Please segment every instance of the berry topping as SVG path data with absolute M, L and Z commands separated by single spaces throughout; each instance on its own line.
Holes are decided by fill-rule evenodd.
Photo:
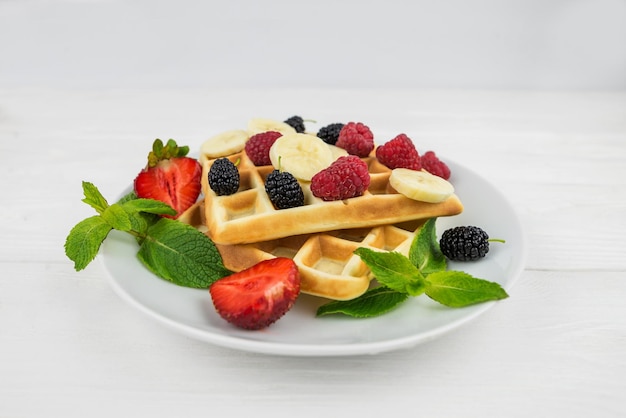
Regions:
M 213 162 L 209 170 L 208 177 L 209 186 L 218 196 L 223 195 L 232 195 L 238 191 L 240 180 L 240 176 L 236 165 L 226 158 L 219 158 Z
M 291 173 L 274 170 L 267 177 L 265 181 L 265 189 L 271 201 L 277 209 L 286 209 L 305 205 L 304 204 L 304 196 L 302 188 L 295 177 Z
M 318 132 L 317 136 L 327 143 L 331 145 L 335 145 L 338 139 L 340 131 L 345 125 L 342 123 L 333 123 L 321 128 Z
M 489 241 L 505 242 L 503 240 L 497 239 L 490 239 L 487 233 L 479 227 L 473 226 L 459 226 L 444 231 L 440 240 L 440 248 L 443 254 L 451 260 L 462 261 L 473 261 L 485 257 L 489 250 Z
M 140 198 L 155 199 L 170 205 L 177 213 L 176 218 L 195 203 L 201 191 L 201 182 L 202 168 L 197 159 L 186 157 L 189 147 L 178 147 L 175 141 L 171 139 L 164 145 L 160 139 L 156 139 L 153 144 L 153 150 L 149 153 L 147 166 L 138 174 L 134 181 L 134 188 L 136 195 Z
M 428 151 L 421 156 L 421 160 L 422 168 L 431 173 L 444 179 L 448 180 L 451 173 L 449 167 L 443 162 L 439 159 L 433 151 Z
M 273 144 L 282 134 L 282 133 L 274 131 L 269 131 L 256 134 L 249 138 L 245 145 L 245 152 L 253 163 L 257 166 L 271 165 L 270 154 L 269 155 L 270 149 Z
M 357 156 L 349 155 L 340 157 L 327 168 L 319 172 L 312 178 L 310 187 L 313 195 L 326 201 L 342 200 L 354 197 L 361 196 L 369 186 L 370 182 L 370 177 L 367 164 Z
M 359 157 L 367 157 L 374 148 L 373 134 L 369 128 L 362 123 L 348 122 L 341 130 L 335 145 L 346 150 L 349 154 L 358 156 Z
M 422 168 L 419 155 L 411 139 L 404 134 L 399 134 L 395 138 L 376 148 L 376 156 L 379 162 L 391 169 L 400 168 L 405 168 L 413 170 L 419 170 Z
M 284 122 L 289 125 L 295 129 L 297 133 L 304 133 L 305 131 L 305 127 L 303 118 L 299 116 L 293 116 L 284 121 Z
M 294 261 L 288 258 L 280 257 L 262 261 L 247 269 L 218 280 L 211 285 L 209 289 L 215 308 L 221 317 L 227 321 L 241 328 L 255 330 L 266 327 L 278 320 L 292 307 L 300 292 L 300 278 L 298 269 Z
M 276 140 L 270 150 L 270 158 L 273 167 L 290 173 L 299 180 L 304 181 L 310 181 L 313 176 L 321 170 L 327 167 L 333 162 L 335 158 L 330 146 L 314 135 L 299 133 L 294 134 L 286 134 Z

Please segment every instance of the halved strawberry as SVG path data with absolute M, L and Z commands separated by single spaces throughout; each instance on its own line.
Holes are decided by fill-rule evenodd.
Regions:
M 281 257 L 262 261 L 247 269 L 221 279 L 212 284 L 209 289 L 215 308 L 222 318 L 231 323 L 244 329 L 257 330 L 268 326 L 276 321 L 291 309 L 300 292 L 300 278 L 297 266 L 292 259 Z
M 153 144 L 153 148 L 148 157 L 148 164 L 138 175 L 134 181 L 134 190 L 138 197 L 159 200 L 169 205 L 177 211 L 176 218 L 195 203 L 201 191 L 201 180 L 202 168 L 197 159 L 186 157 L 189 147 L 178 147 L 175 141 L 171 139 L 164 145 L 160 139 L 156 139 Z

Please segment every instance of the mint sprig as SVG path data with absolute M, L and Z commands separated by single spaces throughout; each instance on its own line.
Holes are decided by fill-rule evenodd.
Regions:
M 432 299 L 448 307 L 458 308 L 509 297 L 506 291 L 497 283 L 474 277 L 467 273 L 461 271 L 447 270 L 447 261 L 441 251 L 436 237 L 435 218 L 429 220 L 420 228 L 413 241 L 409 250 L 408 257 L 396 252 L 375 251 L 364 247 L 358 248 L 355 252 L 369 268 L 380 286 L 370 289 L 357 298 L 346 301 L 333 301 L 319 307 L 315 315 L 343 314 L 359 318 L 378 316 L 395 308 L 409 298 L 425 294 Z
M 424 293 L 426 283 L 423 275 L 419 268 L 412 264 L 408 258 L 397 252 L 382 252 L 360 247 L 354 251 L 365 263 L 376 278 L 378 282 L 397 292 L 405 293 L 411 296 L 417 296 Z
M 145 238 L 138 251 L 138 257 L 143 264 L 156 275 L 182 286 L 197 288 L 206 288 L 216 280 L 232 273 L 223 266 L 221 257 L 212 241 L 205 235 L 193 227 L 178 221 L 162 217 L 158 222 L 149 227 Z
M 503 299 L 508 297 L 507 293 L 499 284 L 474 277 L 462 271 L 441 271 L 430 274 L 427 279 L 428 283 L 425 292 L 430 298 L 444 305 L 451 307 L 461 307 L 484 302 Z
M 73 227 L 65 243 L 65 252 L 68 258 L 74 261 L 74 266 L 76 271 L 84 269 L 96 256 L 99 250 L 101 244 L 113 228 L 100 215 L 96 215 L 83 220 Z
M 65 252 L 68 258 L 73 261 L 75 270 L 79 271 L 87 267 L 96 256 L 103 242 L 112 230 L 127 232 L 135 237 L 139 246 L 137 256 L 148 269 L 158 276 L 181 286 L 197 288 L 206 288 L 215 281 L 231 273 L 224 265 L 215 244 L 205 234 L 190 226 L 159 215 L 175 215 L 175 210 L 165 203 L 156 200 L 139 198 L 133 193 L 129 193 L 116 203 L 110 205 L 93 184 L 88 182 L 83 182 L 84 202 L 94 208 L 98 214 L 82 221 L 72 228 L 66 239 Z
M 409 260 L 425 275 L 439 271 L 446 270 L 447 266 L 446 258 L 440 249 L 437 239 L 435 224 L 435 219 L 429 220 L 421 227 L 412 244 L 409 251 Z

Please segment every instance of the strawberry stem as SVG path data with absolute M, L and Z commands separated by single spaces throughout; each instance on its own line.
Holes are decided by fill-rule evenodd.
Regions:
M 169 139 L 165 145 L 164 145 L 162 140 L 157 138 L 153 143 L 152 150 L 148 155 L 148 167 L 155 167 L 160 161 L 178 157 L 183 157 L 187 155 L 190 147 L 186 146 L 179 147 L 174 139 Z

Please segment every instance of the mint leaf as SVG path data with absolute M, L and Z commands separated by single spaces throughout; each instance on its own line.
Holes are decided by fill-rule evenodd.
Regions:
M 110 232 L 112 228 L 101 216 L 97 215 L 83 220 L 73 227 L 66 239 L 64 247 L 66 255 L 70 260 L 74 261 L 74 267 L 76 271 L 82 270 L 94 259 L 98 252 L 101 244 Z
M 126 232 L 131 230 L 133 225 L 132 224 L 128 213 L 124 209 L 121 205 L 117 204 L 113 204 L 104 210 L 101 215 L 102 219 L 105 221 L 114 229 Z
M 138 243 L 141 244 L 143 241 L 147 233 L 149 227 L 158 221 L 161 218 L 157 215 L 140 212 L 127 211 L 128 216 L 131 224 L 131 229 L 129 232 L 134 235 Z
M 163 218 L 147 229 L 147 235 L 139 248 L 138 257 L 145 266 L 155 274 L 178 285 L 197 288 L 207 288 L 215 281 L 232 273 L 224 267 L 219 253 L 213 242 L 204 234 L 191 226 L 168 218 Z
M 85 198 L 81 200 L 86 203 L 95 209 L 100 214 L 109 206 L 108 203 L 97 188 L 92 183 L 83 181 L 82 185 Z
M 131 192 L 121 198 L 118 202 L 121 206 L 128 214 L 132 225 L 131 229 L 138 234 L 137 240 L 140 245 L 147 233 L 147 229 L 161 218 L 160 215 L 175 215 L 176 211 L 168 205 L 158 200 L 150 199 L 138 198 L 134 192 Z
M 416 296 L 424 292 L 425 284 L 423 276 L 419 270 L 413 265 L 407 257 L 397 252 L 386 252 L 376 251 L 363 247 L 359 247 L 354 251 L 365 263 L 376 278 L 378 282 L 396 291 L 406 293 L 412 296 Z
M 409 251 L 409 259 L 425 276 L 433 272 L 446 270 L 447 266 L 446 258 L 441 251 L 437 240 L 435 224 L 437 218 L 430 218 L 420 229 L 414 239 Z
M 498 283 L 492 282 L 482 279 L 476 278 L 464 272 L 458 271 L 443 271 L 441 272 L 435 272 L 428 275 L 425 293 L 434 300 L 444 305 L 451 307 L 463 307 L 479 303 L 507 298 L 508 294 Z
M 409 295 L 405 293 L 396 291 L 384 286 L 380 286 L 369 290 L 357 298 L 345 301 L 333 301 L 319 307 L 315 316 L 320 316 L 339 313 L 359 318 L 372 317 L 383 314 L 391 310 L 401 303 L 408 299 Z
M 158 276 L 182 286 L 201 288 L 207 288 L 212 282 L 232 273 L 223 264 L 219 251 L 208 237 L 193 227 L 169 218 L 162 218 L 161 215 L 175 215 L 176 211 L 165 203 L 151 199 L 140 199 L 133 190 L 124 196 L 116 203 L 110 206 L 92 182 L 83 182 L 85 197 L 84 202 L 93 207 L 100 214 L 81 221 L 70 231 L 65 244 L 66 255 L 74 262 L 76 270 L 84 269 L 96 256 L 102 243 L 112 229 L 123 231 L 133 235 L 139 244 L 138 257 L 145 266 Z M 185 149 L 176 148 L 175 152 L 185 152 Z M 168 143 L 169 149 L 176 144 Z
M 124 209 L 128 211 L 143 212 L 152 214 L 163 215 L 176 215 L 177 211 L 167 204 L 157 200 L 152 199 L 138 198 L 133 199 L 125 201 L 122 205 Z
M 132 200 L 139 199 L 133 189 L 125 195 L 120 198 L 116 203 L 121 204 L 125 203 Z

